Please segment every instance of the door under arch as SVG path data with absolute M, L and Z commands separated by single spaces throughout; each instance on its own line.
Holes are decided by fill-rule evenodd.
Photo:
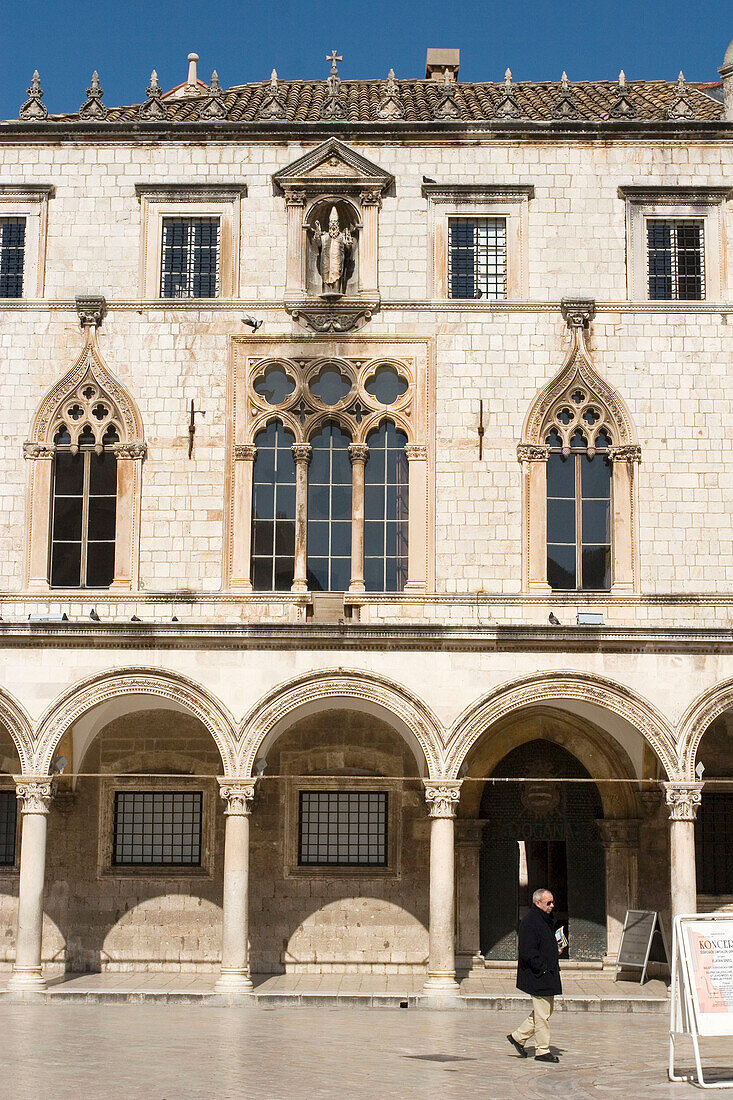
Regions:
M 537 739 L 520 746 L 506 755 L 491 775 L 496 778 L 532 777 L 543 782 L 485 783 L 479 815 L 485 821 L 480 863 L 480 910 L 481 952 L 486 959 L 507 960 L 516 959 L 516 932 L 519 921 L 529 908 L 533 890 L 545 885 L 555 894 L 555 920 L 564 926 L 569 945 L 562 956 L 578 960 L 600 960 L 607 950 L 604 853 L 595 823 L 604 813 L 596 784 L 550 782 L 554 779 L 588 779 L 590 774 L 568 750 L 549 741 Z

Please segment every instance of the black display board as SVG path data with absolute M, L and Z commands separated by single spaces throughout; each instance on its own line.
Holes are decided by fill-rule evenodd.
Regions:
M 615 981 L 620 969 L 641 969 L 641 984 L 645 981 L 647 967 L 654 942 L 655 933 L 659 933 L 663 950 L 661 959 L 659 951 L 655 952 L 656 961 L 668 962 L 668 954 L 666 940 L 660 918 L 657 911 L 627 910 L 616 962 Z

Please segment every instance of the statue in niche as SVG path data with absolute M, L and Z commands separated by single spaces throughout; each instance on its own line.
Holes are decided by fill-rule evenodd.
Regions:
M 354 242 L 349 228 L 341 229 L 337 210 L 335 206 L 330 211 L 328 230 L 324 232 L 317 219 L 312 231 L 319 256 L 318 267 L 322 281 L 322 296 L 331 298 L 340 297 L 345 293 L 348 276 L 349 262 Z

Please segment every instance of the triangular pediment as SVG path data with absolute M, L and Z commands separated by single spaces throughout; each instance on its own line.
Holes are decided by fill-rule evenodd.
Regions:
M 342 190 L 367 187 L 374 190 L 384 191 L 393 181 L 392 175 L 335 138 L 331 138 L 273 175 L 274 183 L 283 190 L 294 188 L 319 191 L 325 187 Z

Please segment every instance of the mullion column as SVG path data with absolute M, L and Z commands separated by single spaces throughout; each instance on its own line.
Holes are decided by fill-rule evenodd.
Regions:
M 296 474 L 294 575 L 291 591 L 304 593 L 308 591 L 307 572 L 307 534 L 308 512 L 308 469 L 312 455 L 312 446 L 308 443 L 295 443 L 292 448 Z
M 369 454 L 369 447 L 364 444 L 350 444 L 348 448 L 349 456 L 352 467 L 352 520 L 351 543 L 351 576 L 349 593 L 361 593 L 365 591 L 364 568 L 364 530 L 365 512 L 364 507 L 365 485 L 365 467 Z
M 16 946 L 13 971 L 8 983 L 8 990 L 43 992 L 47 986 L 42 974 L 43 901 L 45 878 L 47 820 L 53 795 L 53 779 L 47 776 L 29 777 L 14 777 L 21 815 L 22 826 Z
M 250 815 L 255 786 L 255 781 L 235 781 L 219 778 L 220 794 L 226 803 L 223 893 L 221 973 L 216 985 L 216 991 L 248 993 L 253 989 L 250 971 L 248 930 Z

